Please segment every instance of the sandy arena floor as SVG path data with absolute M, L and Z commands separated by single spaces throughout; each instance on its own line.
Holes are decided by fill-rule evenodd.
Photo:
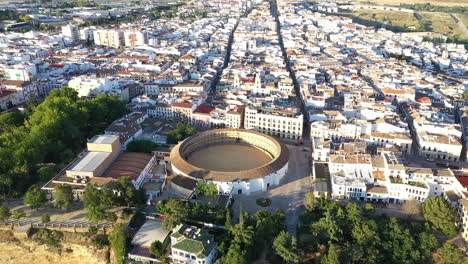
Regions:
M 258 167 L 268 163 L 272 160 L 270 156 L 258 149 L 251 147 L 239 145 L 214 145 L 196 152 L 189 156 L 188 161 L 195 166 L 209 170 L 232 172 L 246 170 Z

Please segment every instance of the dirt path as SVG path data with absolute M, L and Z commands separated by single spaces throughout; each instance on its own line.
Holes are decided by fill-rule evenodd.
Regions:
M 462 31 L 464 36 L 467 37 L 468 37 L 468 30 L 466 26 L 465 24 L 464 26 L 463 20 L 462 22 L 460 18 L 459 20 L 459 17 L 454 13 L 449 14 L 452 16 L 452 17 L 456 22 Z

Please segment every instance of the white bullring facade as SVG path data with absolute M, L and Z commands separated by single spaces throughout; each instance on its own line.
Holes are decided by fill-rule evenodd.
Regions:
M 215 183 L 221 193 L 249 194 L 258 191 L 265 191 L 269 186 L 278 185 L 288 169 L 288 165 L 289 153 L 287 147 L 281 142 L 272 137 L 252 130 L 236 129 L 217 129 L 199 133 L 183 141 L 173 148 L 170 157 L 173 174 L 189 178 L 193 180 L 203 179 L 206 181 Z M 271 158 L 268 162 L 257 167 L 242 170 L 242 164 L 239 164 L 239 171 L 216 171 L 198 167 L 188 162 L 189 156 L 201 150 L 216 145 L 225 145 L 234 146 L 239 145 L 254 148 L 263 152 Z M 215 156 L 219 153 L 213 153 Z M 222 156 L 223 152 L 218 154 Z

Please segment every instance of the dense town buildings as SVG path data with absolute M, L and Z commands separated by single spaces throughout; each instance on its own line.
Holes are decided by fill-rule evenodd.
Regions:
M 464 240 L 468 239 L 468 176 L 466 163 L 468 142 L 467 73 L 468 54 L 462 44 L 432 43 L 416 34 L 399 33 L 354 23 L 351 18 L 333 15 L 340 7 L 334 3 L 314 4 L 292 0 L 277 0 L 277 8 L 268 1 L 207 1 L 186 3 L 177 7 L 176 14 L 151 16 L 158 6 L 151 2 L 132 8 L 124 5 L 102 9 L 92 8 L 75 8 L 72 16 L 50 17 L 40 10 L 31 16 L 33 22 L 58 25 L 56 30 L 9 31 L 0 33 L 0 108 L 4 110 L 46 98 L 51 90 L 66 86 L 75 90 L 80 98 L 90 99 L 104 94 L 117 96 L 127 103 L 128 112 L 104 129 L 103 134 L 88 140 L 87 148 L 42 187 L 52 196 L 56 185 L 72 185 L 75 198 L 80 199 L 87 184 L 92 183 L 101 186 L 129 175 L 135 187 L 145 189 L 150 199 L 170 187 L 184 198 L 193 197 L 198 178 L 214 183 L 219 193 L 225 195 L 240 194 L 247 195 L 280 185 L 289 168 L 289 150 L 285 143 L 313 149 L 309 158 L 315 194 L 338 200 L 400 205 L 409 200 L 421 202 L 433 196 L 442 196 L 457 209 L 460 230 Z M 189 161 L 189 156 L 211 146 L 237 144 L 254 148 L 270 156 L 262 166 L 235 171 L 221 171 L 194 166 Z M 207 230 L 179 224 L 169 236 L 174 263 L 212 263 L 217 256 L 217 244 Z M 200 133 L 176 144 L 168 144 L 168 133 L 179 122 L 198 128 Z M 147 139 L 165 147 L 151 153 L 126 152 L 128 144 L 136 139 Z M 148 252 L 149 242 L 134 239 L 129 258 L 154 260 Z M 162 227 L 148 221 L 148 226 L 140 229 L 144 238 L 153 229 Z M 146 14 L 135 21 L 121 19 L 135 12 Z M 116 23 L 103 23 L 108 19 Z

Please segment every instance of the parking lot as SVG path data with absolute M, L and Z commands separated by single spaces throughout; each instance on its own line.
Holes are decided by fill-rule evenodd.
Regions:
M 233 205 L 235 219 L 238 219 L 240 202 L 244 210 L 250 213 L 254 213 L 265 208 L 257 205 L 255 201 L 259 198 L 268 198 L 272 201 L 271 205 L 267 207 L 268 211 L 273 212 L 278 208 L 285 212 L 286 218 L 287 229 L 290 234 L 295 235 L 299 214 L 305 210 L 303 202 L 306 193 L 312 191 L 309 163 L 311 149 L 303 146 L 287 145 L 290 152 L 288 172 L 283 178 L 278 186 L 271 186 L 268 191 L 256 192 L 249 195 L 234 195 L 235 201 Z

